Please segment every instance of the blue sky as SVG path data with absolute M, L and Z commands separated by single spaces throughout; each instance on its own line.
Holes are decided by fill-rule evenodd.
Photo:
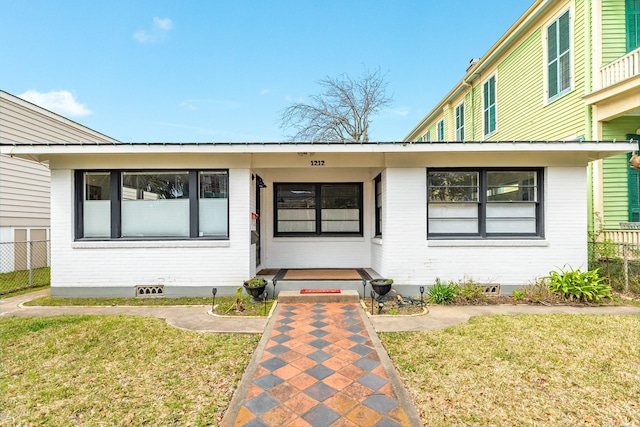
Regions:
M 193 1 L 109 0 L 0 0 L 0 89 L 28 99 L 91 128 L 125 142 L 186 142 L 229 141 L 270 142 L 286 140 L 277 118 L 292 101 L 303 101 L 320 92 L 317 81 L 326 76 L 360 76 L 366 68 L 386 73 L 389 94 L 393 95 L 393 106 L 372 118 L 370 140 L 385 141 L 402 140 L 463 76 L 471 58 L 482 56 L 532 4 L 534 0 L 365 0 Z

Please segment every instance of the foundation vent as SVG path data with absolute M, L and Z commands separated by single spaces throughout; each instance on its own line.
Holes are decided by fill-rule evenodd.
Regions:
M 142 285 L 140 286 L 136 286 L 136 297 L 164 297 L 164 285 Z
M 483 293 L 484 294 L 490 296 L 500 296 L 501 294 L 501 285 L 499 284 L 479 284 L 478 287 L 482 289 Z

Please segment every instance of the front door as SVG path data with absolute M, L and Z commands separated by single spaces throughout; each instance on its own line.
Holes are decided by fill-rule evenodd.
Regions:
M 255 190 L 256 194 L 256 209 L 255 213 L 257 214 L 256 223 L 256 232 L 257 236 L 256 249 L 256 267 L 261 266 L 261 239 L 260 235 L 261 227 L 261 190 L 264 186 L 262 178 L 256 175 L 256 186 Z

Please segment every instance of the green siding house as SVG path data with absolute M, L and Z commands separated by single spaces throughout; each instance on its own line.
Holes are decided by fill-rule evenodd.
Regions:
M 640 21 L 640 0 L 611 0 L 593 1 L 571 0 L 536 0 L 528 9 L 481 58 L 472 60 L 462 79 L 405 138 L 405 142 L 468 141 L 494 142 L 503 141 L 619 141 L 640 138 Z M 628 167 L 629 153 L 591 162 L 589 166 L 589 226 L 617 230 L 623 222 L 640 222 L 640 172 Z

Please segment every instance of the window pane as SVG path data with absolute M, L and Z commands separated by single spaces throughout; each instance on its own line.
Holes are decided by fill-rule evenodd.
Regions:
M 491 203 L 487 205 L 487 214 L 486 229 L 487 233 L 536 233 L 536 205 L 533 203 Z
M 188 172 L 122 172 L 122 202 L 121 209 L 122 237 L 189 237 L 189 211 Z
M 315 192 L 315 186 L 311 184 L 282 184 L 277 186 L 277 193 L 276 195 L 278 208 L 315 208 L 316 201 Z
M 343 185 L 342 184 L 336 185 L 330 184 L 328 185 L 323 185 L 321 191 L 321 205 L 323 209 L 329 208 L 340 209 L 360 208 L 360 189 L 358 185 L 353 185 L 349 184 Z
M 220 236 L 224 237 L 228 236 L 228 175 L 226 171 L 208 171 L 199 173 L 199 205 L 198 209 L 199 223 L 199 236 Z
M 199 173 L 199 196 L 201 199 L 206 198 L 228 198 L 228 175 L 226 171 L 208 171 Z
M 446 201 L 450 202 L 457 201 L 478 201 L 478 172 L 429 172 L 429 201 Z
M 316 231 L 316 226 L 315 221 L 280 221 L 280 219 L 277 223 L 278 228 L 278 232 L 307 232 L 312 233 Z
M 357 209 L 323 209 L 321 214 L 322 218 L 322 232 L 359 232 L 359 215 L 360 211 Z
M 557 48 L 557 32 L 556 30 L 557 26 L 556 21 L 549 26 L 547 31 L 547 35 L 548 61 L 550 62 L 556 59 L 558 55 Z
M 478 204 L 474 203 L 433 203 L 428 206 L 429 228 L 429 233 L 440 234 L 455 234 L 459 233 L 470 234 L 477 234 L 479 231 L 478 208 Z
M 84 196 L 83 215 L 84 237 L 110 237 L 110 222 L 111 218 L 110 211 L 111 207 L 110 198 L 110 172 L 87 172 L 84 174 L 85 192 Z
M 316 232 L 316 224 L 315 217 L 316 213 L 315 209 L 278 209 L 277 216 L 278 214 L 278 232 Z
M 501 171 L 497 172 L 487 172 L 487 200 L 491 202 L 496 201 L 536 201 L 536 172 L 532 171 Z
M 567 11 L 559 18 L 558 23 L 558 55 L 568 51 L 570 47 L 570 29 L 569 12 Z
M 560 70 L 559 71 L 559 91 L 561 92 L 566 90 L 570 88 L 570 57 L 568 53 L 564 53 L 560 58 L 559 63 Z

